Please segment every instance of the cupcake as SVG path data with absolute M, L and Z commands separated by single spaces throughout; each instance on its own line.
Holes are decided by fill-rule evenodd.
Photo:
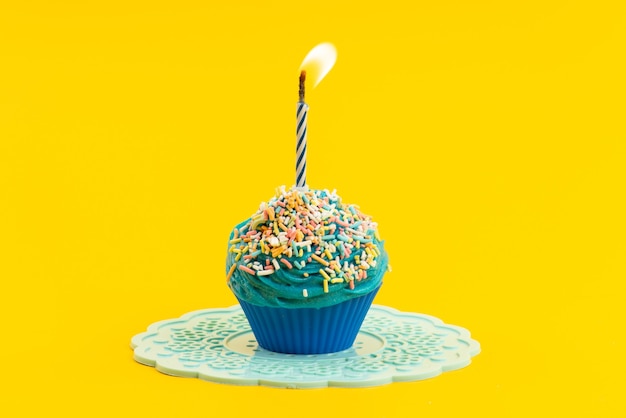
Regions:
M 377 224 L 369 217 L 360 212 L 358 206 L 343 203 L 334 191 L 280 187 L 274 196 L 249 218 L 235 227 L 229 238 L 226 268 L 228 285 L 240 303 L 259 345 L 266 350 L 292 354 L 316 354 L 338 352 L 351 347 L 388 268 L 388 257 L 378 233 Z

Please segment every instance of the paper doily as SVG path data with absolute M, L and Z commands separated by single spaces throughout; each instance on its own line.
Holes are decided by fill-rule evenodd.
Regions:
M 457 326 L 445 324 L 438 318 L 422 314 L 403 312 L 384 306 L 372 305 L 352 348 L 338 353 L 315 355 L 293 355 L 270 352 L 259 347 L 240 306 L 236 305 L 229 308 L 200 310 L 188 313 L 177 319 L 164 320 L 150 325 L 147 331 L 133 337 L 131 343 L 136 361 L 170 375 L 197 378 L 214 382 L 238 385 L 258 385 L 289 388 L 348 387 L 368 387 L 403 381 L 412 381 L 435 377 L 443 372 L 458 369 L 469 365 L 472 357 L 480 352 L 479 343 L 471 338 L 468 330 Z

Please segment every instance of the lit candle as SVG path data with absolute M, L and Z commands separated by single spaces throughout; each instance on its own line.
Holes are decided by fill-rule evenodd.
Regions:
M 307 160 L 306 156 L 307 148 L 307 117 L 309 108 L 305 101 L 305 83 L 307 71 L 313 74 L 314 88 L 320 82 L 333 66 L 336 60 L 336 51 L 334 46 L 329 43 L 322 43 L 313 48 L 306 56 L 300 68 L 299 87 L 299 100 L 297 104 L 296 121 L 296 187 L 302 188 L 306 188 L 306 176 Z
M 296 148 L 296 187 L 306 187 L 306 170 L 307 126 L 308 105 L 304 102 L 306 71 L 302 70 L 300 75 L 299 82 L 299 100 L 297 104 L 297 114 L 296 135 L 297 139 Z

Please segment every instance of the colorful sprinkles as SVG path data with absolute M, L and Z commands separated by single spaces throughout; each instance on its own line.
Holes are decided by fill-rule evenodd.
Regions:
M 297 272 L 312 283 L 319 283 L 325 293 L 329 293 L 329 286 L 340 285 L 355 289 L 355 283 L 367 278 L 367 270 L 376 266 L 381 252 L 374 240 L 380 241 L 376 223 L 369 217 L 361 213 L 356 205 L 344 205 L 334 191 L 293 188 L 287 191 L 284 186 L 276 189 L 276 195 L 267 203 L 262 203 L 259 209 L 245 225 L 233 231 L 233 235 L 229 242 L 229 252 L 235 254 L 235 262 L 227 274 L 228 282 L 236 269 L 254 276 L 270 276 L 282 268 Z M 303 271 L 311 262 L 314 269 L 307 272 Z M 308 297 L 308 291 L 303 289 L 303 297 Z

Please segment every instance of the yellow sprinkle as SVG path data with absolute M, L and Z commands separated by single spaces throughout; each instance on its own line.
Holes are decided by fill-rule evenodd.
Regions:
M 262 214 L 260 214 L 252 217 L 250 229 L 253 230 L 257 228 L 258 226 L 264 222 L 264 218 Z
M 241 252 L 243 254 L 245 254 L 249 249 L 248 245 L 247 247 L 246 245 Z
M 226 278 L 226 282 L 228 283 L 231 277 L 237 266 L 237 264 L 233 264 L 229 270 L 229 271 Z
M 360 257 L 361 256 L 357 255 L 356 254 L 355 259 L 356 264 L 360 264 Z
M 332 256 L 328 248 L 326 248 L 324 252 L 330 261 L 332 258 Z
M 262 241 L 260 241 L 261 250 L 264 254 L 265 252 L 265 245 L 263 239 Z
M 355 246 L 358 250 L 360 247 L 360 241 L 357 240 L 355 243 Z
M 233 247 L 231 251 L 232 252 L 239 253 L 237 254 L 241 253 L 241 249 L 237 248 L 235 248 Z
M 334 269 L 338 274 L 339 272 L 340 274 L 341 270 L 340 266 L 336 263 L 335 262 Z
M 322 276 L 324 277 L 325 281 L 331 280 L 330 276 L 322 269 L 319 270 L 319 271 Z
M 329 263 L 325 260 L 315 254 L 312 254 L 311 257 L 315 260 L 319 262 L 321 264 L 325 266 L 329 266 Z
M 309 276 L 309 274 L 305 272 L 304 274 L 303 272 L 303 276 L 306 278 L 310 277 Z
M 240 251 L 235 258 L 235 260 L 236 262 L 240 260 L 242 256 L 242 254 Z
M 270 206 L 267 210 L 268 210 L 269 220 L 274 221 L 275 219 L 275 213 L 274 208 Z
M 230 244 L 234 244 L 239 243 L 243 240 L 240 238 L 234 238 L 229 241 Z
M 375 255 L 377 254 L 374 254 L 372 250 L 368 247 L 366 247 L 365 250 L 368 255 L 368 256 L 373 257 L 377 256 Z
M 324 293 L 328 293 L 329 292 L 328 285 L 328 280 L 324 280 L 323 283 L 323 285 Z
M 299 251 L 298 256 L 301 257 L 303 256 L 303 251 L 302 247 Z
M 278 236 L 279 234 L 278 226 L 276 221 L 274 221 L 273 226 L 275 235 Z
M 344 281 L 344 279 L 342 278 L 334 278 L 333 280 L 332 278 L 330 282 L 334 284 L 337 283 L 343 283 Z

